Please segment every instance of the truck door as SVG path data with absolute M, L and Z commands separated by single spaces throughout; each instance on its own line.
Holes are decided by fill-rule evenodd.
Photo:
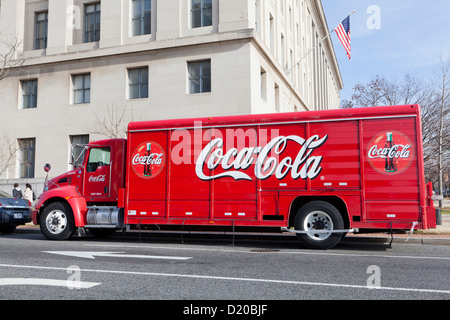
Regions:
M 103 198 L 109 197 L 110 193 L 111 157 L 111 147 L 94 147 L 89 150 L 88 160 L 85 167 L 84 184 L 84 196 L 91 201 L 100 200 Z

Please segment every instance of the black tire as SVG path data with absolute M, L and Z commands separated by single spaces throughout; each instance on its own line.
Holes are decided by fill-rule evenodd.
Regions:
M 17 226 L 14 224 L 0 224 L 0 234 L 9 234 L 15 231 Z
M 66 240 L 70 238 L 74 233 L 76 229 L 73 214 L 71 209 L 69 205 L 65 203 L 61 202 L 56 202 L 47 206 L 43 211 L 40 216 L 40 228 L 45 237 L 51 240 Z
M 330 249 L 337 245 L 343 237 L 343 233 L 314 233 L 314 230 L 331 230 L 340 230 L 344 229 L 344 222 L 341 213 L 332 205 L 323 201 L 313 201 L 306 204 L 299 209 L 295 218 L 294 226 L 296 230 L 305 231 L 312 231 L 307 234 L 297 234 L 297 237 L 301 243 L 301 244 L 310 249 Z

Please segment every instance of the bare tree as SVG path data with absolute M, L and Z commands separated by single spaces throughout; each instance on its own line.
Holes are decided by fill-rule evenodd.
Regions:
M 385 94 L 382 89 L 388 81 L 386 79 L 377 75 L 369 83 L 365 84 L 357 83 L 353 89 L 353 94 L 351 100 L 343 100 L 341 104 L 342 109 L 343 108 L 369 107 L 381 105 L 381 100 Z
M 0 81 L 17 73 L 22 67 L 26 60 L 24 57 L 19 57 L 19 53 L 21 45 L 21 41 L 16 38 L 14 40 L 8 41 L 4 41 L 0 43 Z M 19 149 L 19 147 L 15 140 L 10 137 L 7 133 L 3 133 L 2 139 L 0 142 L 0 176 L 4 174 L 12 163 L 16 153 Z
M 438 182 L 439 194 L 443 196 L 444 184 L 443 176 L 444 174 L 444 168 L 448 168 L 450 164 L 449 158 L 450 154 L 449 150 L 450 144 L 450 132 L 449 128 L 450 124 L 450 56 L 445 61 L 441 54 L 440 63 L 440 69 L 438 74 L 434 104 L 435 104 L 435 134 L 437 145 L 436 149 L 437 153 L 437 162 Z M 443 207 L 442 199 L 440 201 L 438 206 Z
M 83 130 L 91 134 L 98 134 L 107 137 L 111 139 L 120 138 L 124 138 L 126 135 L 126 124 L 124 124 L 124 117 L 126 113 L 126 108 L 123 109 L 121 113 L 116 105 L 111 106 L 109 104 L 107 107 L 107 115 L 100 119 L 96 113 L 95 118 L 94 124 L 89 128 Z
M 450 113 L 449 108 L 450 96 L 450 62 L 444 62 L 441 58 L 441 67 L 438 79 L 435 83 L 425 82 L 410 74 L 405 75 L 402 82 L 390 80 L 378 75 L 373 78 L 368 84 L 358 84 L 354 87 L 351 101 L 345 100 L 341 103 L 343 108 L 367 107 L 389 105 L 397 105 L 420 104 L 422 108 L 422 130 L 426 179 L 439 186 L 440 192 L 442 194 L 443 185 L 442 178 L 443 174 L 450 174 L 450 172 L 443 172 L 449 170 L 450 160 L 450 155 L 449 151 L 450 143 Z
M 353 89 L 353 94 L 351 100 L 343 100 L 341 107 L 344 108 L 367 107 L 380 106 L 417 104 L 427 99 L 430 95 L 428 86 L 422 81 L 415 76 L 407 73 L 401 83 L 395 80 L 389 80 L 377 74 L 368 84 L 357 84 Z
M 19 147 L 15 140 L 10 138 L 5 132 L 0 142 L 0 176 L 1 176 L 7 171 L 13 160 L 15 156 L 15 155 L 19 149 Z
M 0 44 L 0 81 L 17 73 L 26 61 L 26 57 L 19 57 L 19 49 L 22 45 L 21 41 L 16 39 L 9 41 L 5 41 Z

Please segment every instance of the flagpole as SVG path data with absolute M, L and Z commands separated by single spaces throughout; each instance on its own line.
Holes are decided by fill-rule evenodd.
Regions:
M 312 48 L 296 63 L 288 70 L 287 71 L 288 74 L 290 74 L 295 67 L 299 64 L 313 51 L 318 47 L 319 47 L 321 43 L 329 37 L 330 37 L 333 32 L 335 32 L 335 31 L 339 25 L 331 31 L 329 31 L 327 35 L 324 37 Z M 356 11 L 356 9 L 352 11 L 352 13 L 348 16 L 351 17 Z

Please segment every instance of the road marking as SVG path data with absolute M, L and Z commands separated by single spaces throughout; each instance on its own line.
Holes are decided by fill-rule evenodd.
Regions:
M 113 257 L 124 258 L 147 259 L 153 259 L 174 260 L 188 260 L 193 258 L 191 257 L 187 257 L 165 256 L 143 255 L 132 255 L 126 254 L 122 252 L 96 252 L 74 251 L 42 251 L 45 253 L 67 256 L 76 257 L 80 258 L 95 259 L 95 257 Z
M 340 284 L 338 283 L 326 283 L 312 282 L 288 280 L 265 279 L 251 278 L 228 277 L 222 276 L 195 275 L 183 274 L 154 273 L 150 272 L 121 271 L 117 270 L 106 270 L 84 269 L 80 269 L 81 272 L 101 273 L 110 274 L 138 275 L 147 276 L 153 276 L 179 278 L 202 279 L 228 281 L 251 282 L 263 283 L 282 284 L 306 286 L 317 286 L 328 287 L 362 289 L 372 290 L 399 291 L 411 292 L 430 293 L 450 294 L 450 290 L 428 289 L 408 288 L 386 287 L 369 287 L 365 285 Z M 50 270 L 68 270 L 65 268 L 54 267 L 34 266 L 14 265 L 0 264 L 0 267 L 15 268 L 41 269 Z
M 14 286 L 21 285 L 44 286 L 50 286 L 63 287 L 68 288 L 73 283 L 66 280 L 45 279 L 33 278 L 5 278 L 0 280 L 0 286 Z M 76 284 L 77 288 L 82 289 L 88 289 L 99 285 L 102 283 L 87 282 L 77 281 Z
M 299 249 L 295 251 L 285 251 L 271 252 L 271 254 L 277 254 L 306 255 L 351 257 L 376 258 L 407 259 L 432 260 L 450 260 L 450 257 L 434 256 L 413 256 L 391 255 L 369 254 L 356 254 L 333 252 L 321 252 L 303 251 Z M 215 249 L 203 248 L 189 247 L 185 244 L 183 247 L 155 246 L 119 245 L 85 244 L 85 246 L 93 247 L 114 248 L 112 247 L 127 248 L 153 249 L 176 250 L 203 251 L 226 252 L 237 253 L 258 254 L 262 254 L 260 253 L 251 252 L 252 249 L 245 250 L 237 249 L 223 249 L 213 248 Z

